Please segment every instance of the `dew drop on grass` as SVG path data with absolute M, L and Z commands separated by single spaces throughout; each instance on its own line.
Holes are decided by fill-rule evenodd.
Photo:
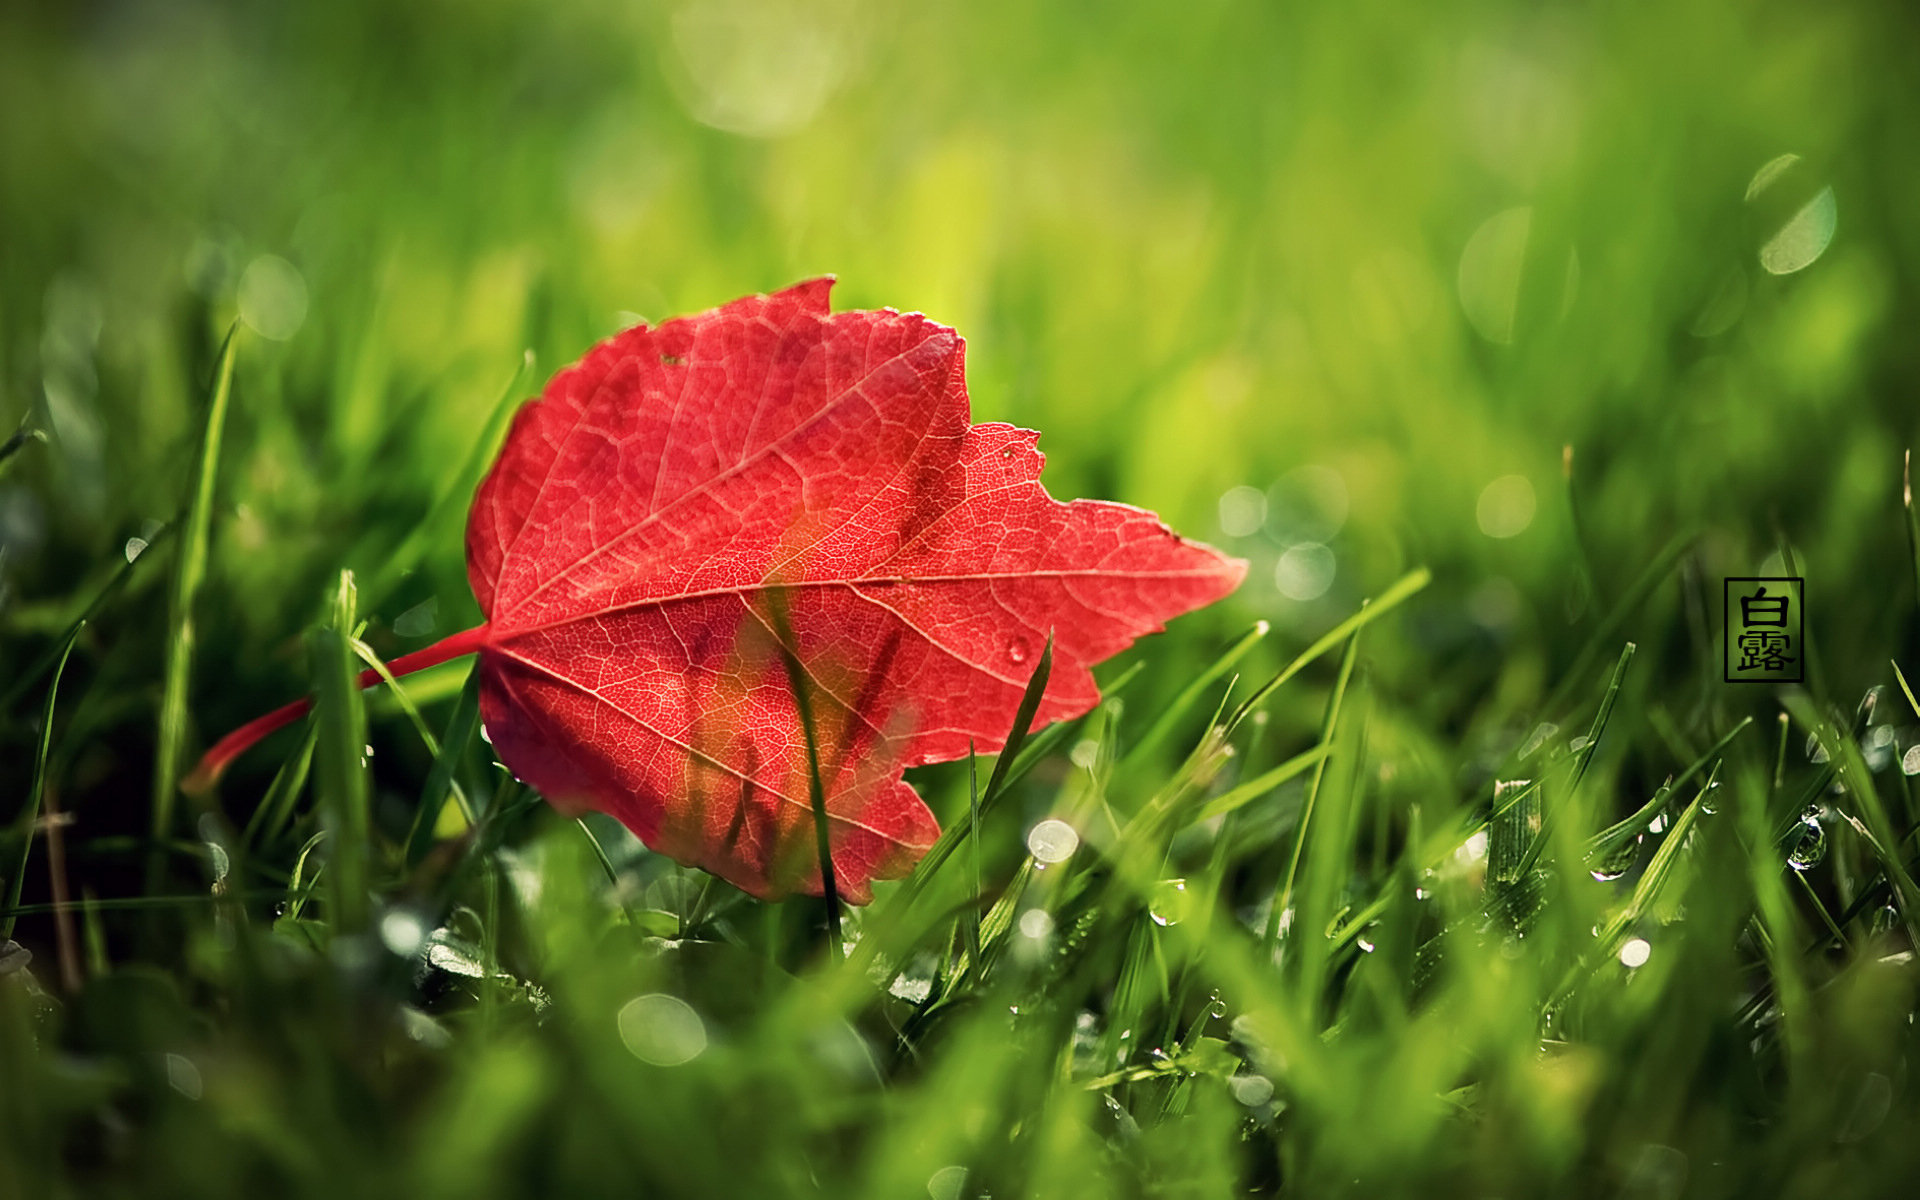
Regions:
M 1154 889 L 1149 902 L 1149 915 L 1156 924 L 1164 927 L 1177 925 L 1189 915 L 1190 899 L 1184 878 L 1161 880 Z
M 1590 874 L 1595 881 L 1610 882 L 1623 876 L 1636 863 L 1643 838 L 1637 835 L 1611 851 L 1591 861 L 1589 865 Z
M 1516 537 L 1531 525 L 1536 511 L 1536 496 L 1530 480 L 1524 475 L 1514 474 L 1496 478 L 1484 487 L 1476 503 L 1476 521 L 1484 535 L 1497 539 Z
M 382 941 L 392 953 L 403 958 L 412 957 L 425 944 L 428 934 L 424 923 L 417 914 L 403 908 L 394 908 L 382 916 L 379 926 L 379 933 Z
M 1033 908 L 1025 911 L 1019 918 L 1018 927 L 1022 936 L 1035 941 L 1043 941 L 1051 935 L 1054 927 L 1053 918 L 1043 909 Z
M 1827 852 L 1828 838 L 1825 829 L 1817 818 L 1810 816 L 1803 820 L 1796 839 L 1787 856 L 1788 865 L 1797 871 L 1804 872 L 1816 867 L 1824 858 Z
M 1901 769 L 1904 774 L 1910 776 L 1920 775 L 1920 742 L 1917 742 L 1906 750 L 1901 760 Z
M 148 540 L 135 536 L 127 539 L 124 546 L 125 561 L 132 564 L 149 545 Z
M 678 1066 L 690 1062 L 707 1049 L 708 1037 L 703 1020 L 690 1005 L 676 997 L 661 992 L 637 997 L 627 1002 L 617 1014 L 617 1027 L 622 1042 L 631 1054 L 650 1065 L 665 1067 Z
M 1302 602 L 1317 599 L 1328 591 L 1334 581 L 1338 561 L 1330 548 L 1317 542 L 1303 542 L 1290 547 L 1280 556 L 1275 569 L 1275 582 L 1278 589 L 1287 598 Z
M 203 1094 L 203 1082 L 201 1072 L 191 1059 L 176 1053 L 169 1053 L 164 1056 L 168 1084 L 178 1093 L 189 1100 L 200 1100 Z
M 284 341 L 293 337 L 303 324 L 308 312 L 308 290 L 302 274 L 287 260 L 271 255 L 263 255 L 251 260 L 242 275 L 238 287 L 238 303 L 241 320 L 258 335 L 272 341 Z
M 960 1200 L 966 1183 L 968 1172 L 964 1166 L 950 1165 L 936 1170 L 929 1178 L 926 1190 L 932 1200 Z
M 428 941 L 425 960 L 434 968 L 449 974 L 476 979 L 487 977 L 487 969 L 478 947 L 457 937 L 444 928 L 435 931 Z
M 1228 1080 L 1228 1088 L 1234 1099 L 1244 1107 L 1257 1108 L 1267 1104 L 1274 1096 L 1274 1087 L 1271 1080 L 1261 1075 L 1236 1075 Z
M 1764 269 L 1775 275 L 1791 274 L 1809 266 L 1823 254 L 1832 242 L 1837 226 L 1837 203 L 1832 187 L 1825 187 L 1791 217 L 1760 249 L 1759 258 Z
M 1817 735 L 1809 734 L 1806 740 L 1805 749 L 1805 754 L 1809 761 L 1816 764 L 1827 763 L 1830 759 L 1829 751 L 1820 742 Z
M 1473 328 L 1486 340 L 1502 345 L 1513 341 L 1521 283 L 1531 232 L 1533 209 L 1519 206 L 1493 215 L 1479 226 L 1464 246 L 1458 266 L 1457 287 L 1462 310 Z
M 395 618 L 392 627 L 393 631 L 397 636 L 410 638 L 423 637 L 433 632 L 438 620 L 438 597 L 430 598 L 408 609 Z
M 1619 954 L 1619 961 L 1630 969 L 1636 969 L 1644 965 L 1650 959 L 1651 949 L 1650 943 L 1646 939 L 1636 937 L 1630 939 L 1622 945 Z
M 1230 537 L 1246 537 L 1258 532 L 1267 521 L 1268 499 L 1265 491 L 1246 485 L 1241 485 L 1230 489 L 1221 496 L 1218 502 L 1218 521 L 1222 532 Z
M 1028 832 L 1027 845 L 1030 853 L 1037 862 L 1043 864 L 1055 864 L 1066 861 L 1078 849 L 1079 837 L 1072 825 L 1056 818 L 1049 818 L 1038 823 Z

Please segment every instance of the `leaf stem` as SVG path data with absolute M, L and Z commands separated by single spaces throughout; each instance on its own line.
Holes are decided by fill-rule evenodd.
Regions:
M 312 709 L 311 697 L 291 703 L 242 725 L 224 737 L 208 750 L 195 768 L 180 784 L 182 790 L 192 793 L 204 792 L 214 785 L 231 762 L 264 737 L 300 719 Z M 483 649 L 490 634 L 490 626 L 484 624 L 452 635 L 435 644 L 392 660 L 388 665 L 388 673 L 395 679 Z M 363 689 L 381 682 L 388 676 L 375 669 L 366 669 L 357 676 L 357 686 Z

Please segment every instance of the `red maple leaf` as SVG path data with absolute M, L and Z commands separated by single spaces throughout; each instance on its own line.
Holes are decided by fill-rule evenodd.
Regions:
M 1117 503 L 1052 500 L 1041 486 L 1037 433 L 1003 424 L 970 424 L 960 336 L 923 316 L 886 310 L 830 313 L 826 278 L 608 338 L 522 409 L 472 506 L 467 535 L 469 578 L 487 623 L 392 664 L 396 673 L 478 651 L 483 722 L 501 762 L 565 813 L 594 809 L 615 815 L 653 849 L 712 872 L 761 897 L 823 890 L 815 850 L 808 733 L 818 756 L 837 892 L 854 903 L 869 900 L 872 880 L 902 876 L 937 837 L 935 818 L 901 777 L 904 768 L 1000 748 L 1041 647 L 1053 637 L 1055 664 L 1035 724 L 1082 714 L 1099 699 L 1089 668 L 1174 616 L 1223 597 L 1241 581 L 1245 564 L 1178 537 L 1149 512 Z M 240 730 L 210 751 L 199 773 L 209 779 L 244 746 L 305 710 L 298 704 Z M 805 691 L 810 726 L 795 701 L 794 681 Z

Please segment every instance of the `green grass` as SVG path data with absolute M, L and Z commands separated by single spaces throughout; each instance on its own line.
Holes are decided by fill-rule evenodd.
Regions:
M 21 947 L 0 949 L 0 1196 L 677 1194 L 874 1196 L 1904 1195 L 1915 1173 L 1919 765 L 1920 535 L 1903 472 L 1920 430 L 1920 234 L 1912 16 L 1903 5 L 1272 4 L 960 5 L 169 3 L 116 2 L 0 10 L 0 924 Z M 359 694 L 353 675 L 475 622 L 460 549 L 466 503 L 517 401 L 612 330 L 834 271 L 839 306 L 919 309 L 962 330 L 975 415 L 1043 429 L 1052 491 L 1135 501 L 1251 562 L 1243 590 L 1102 668 L 1103 705 L 1000 756 L 914 774 L 946 831 L 919 871 L 831 923 L 818 901 L 767 905 L 649 853 L 608 819 L 564 820 L 494 764 L 461 663 Z M 1789 688 L 1721 683 L 1720 579 L 1774 572 L 1808 579 L 1807 682 Z M 215 736 L 303 693 L 316 714 L 259 746 L 205 799 L 166 786 Z M 1036 862 L 1029 836 L 1050 819 L 1075 831 L 1070 855 Z

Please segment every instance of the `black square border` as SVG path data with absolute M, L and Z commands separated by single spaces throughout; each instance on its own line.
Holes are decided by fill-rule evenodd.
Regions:
M 1804 683 L 1806 660 L 1805 616 L 1806 596 L 1805 577 L 1791 576 L 1743 577 L 1722 577 L 1722 650 L 1723 682 L 1731 684 L 1765 684 Z M 1774 582 L 1797 583 L 1800 606 L 1796 630 L 1803 650 L 1798 660 L 1798 674 L 1791 676 L 1769 676 L 1758 678 L 1735 678 L 1727 672 L 1730 656 L 1726 643 L 1731 631 L 1730 608 L 1731 584 L 1745 582 L 1765 583 Z

